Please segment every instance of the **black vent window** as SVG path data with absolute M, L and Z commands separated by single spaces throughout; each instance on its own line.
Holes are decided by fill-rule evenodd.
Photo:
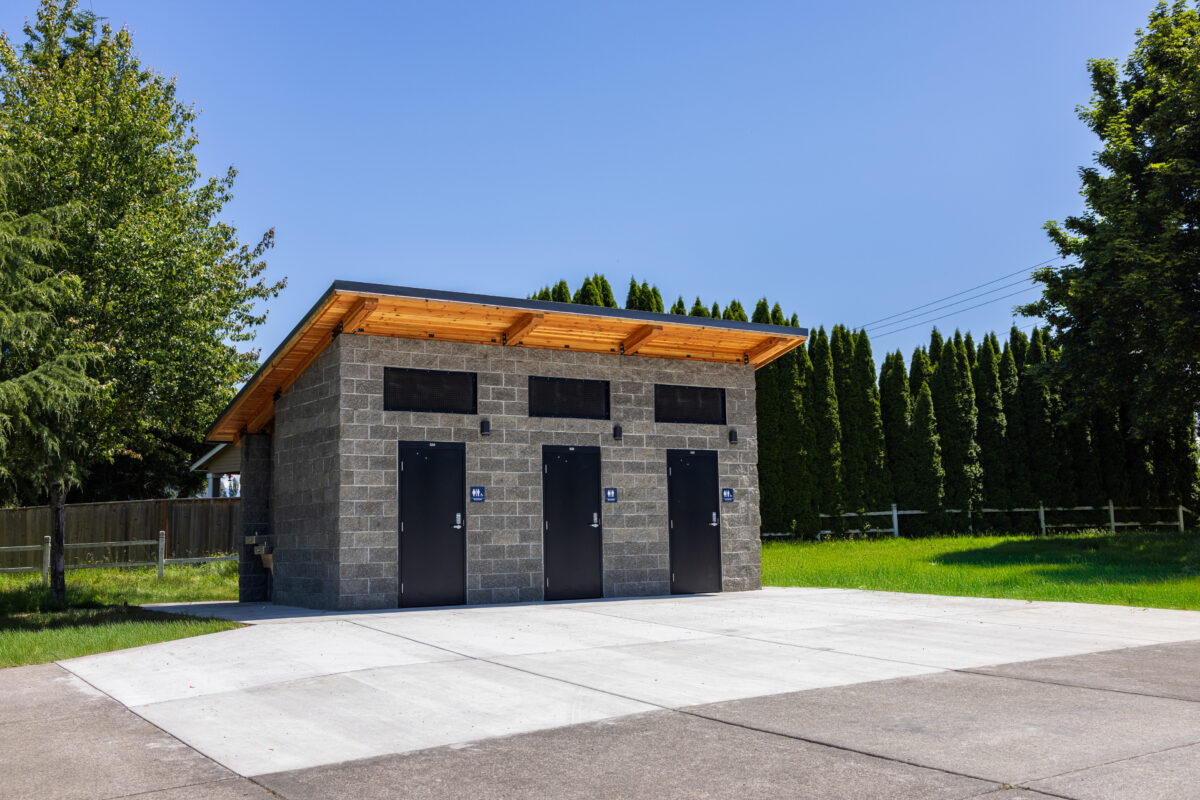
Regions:
M 384 368 L 384 411 L 417 411 L 477 414 L 477 373 L 394 368 Z
M 719 388 L 655 385 L 655 421 L 677 423 L 726 424 L 725 389 Z
M 564 417 L 602 419 L 610 419 L 609 381 L 534 377 L 529 379 L 529 416 L 546 417 Z

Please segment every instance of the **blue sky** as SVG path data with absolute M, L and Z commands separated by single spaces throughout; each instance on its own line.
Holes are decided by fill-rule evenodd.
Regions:
M 1055 256 L 1040 226 L 1082 209 L 1077 168 L 1090 161 L 1097 142 L 1074 113 L 1090 97 L 1086 59 L 1126 56 L 1153 3 L 1128 0 L 1013 0 L 1004 3 L 612 2 L 205 2 L 82 0 L 82 5 L 129 27 L 145 63 L 178 79 L 181 98 L 198 106 L 199 157 L 208 175 L 234 165 L 241 171 L 228 217 L 248 240 L 274 225 L 278 239 L 268 274 L 289 279 L 256 343 L 268 354 L 331 281 L 338 278 L 518 296 L 565 277 L 573 286 L 596 270 L 608 275 L 622 300 L 630 275 L 656 283 L 666 296 L 753 303 L 764 294 L 809 325 L 861 325 L 998 278 Z M 1008 330 L 1012 304 L 1037 295 L 1031 290 L 936 322 L 944 330 Z M 930 323 L 908 330 L 872 328 L 875 356 L 926 341 Z M 16 37 L 35 0 L 8 0 L 0 11 L 0 26 Z M 1019 285 L 946 310 L 955 311 L 1020 290 Z

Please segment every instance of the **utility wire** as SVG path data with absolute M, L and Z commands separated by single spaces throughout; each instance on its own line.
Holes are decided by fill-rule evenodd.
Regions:
M 977 290 L 1043 266 L 1060 258 L 1056 256 L 1033 265 L 1013 272 L 995 279 L 936 300 L 893 314 L 859 326 L 856 329 L 860 329 L 916 311 Z
M 877 339 L 912 328 L 924 325 L 971 310 L 1005 299 L 1017 296 L 1029 291 L 1029 289 L 1024 289 L 1014 293 L 989 300 L 971 307 L 961 309 L 939 317 L 915 323 L 915 324 L 878 334 Z
M 906 315 L 892 321 L 875 327 L 876 330 L 881 330 L 929 315 L 937 313 L 961 304 L 973 301 L 997 292 L 1027 283 L 1031 280 L 1033 276 L 1029 276 L 1020 280 L 997 287 L 956 301 L 913 314 Z

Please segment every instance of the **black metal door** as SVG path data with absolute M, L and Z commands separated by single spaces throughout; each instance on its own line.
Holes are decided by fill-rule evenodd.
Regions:
M 600 449 L 596 447 L 543 446 L 543 490 L 545 599 L 550 600 L 602 597 L 602 550 Z
M 400 579 L 399 606 L 428 606 L 461 604 L 465 602 L 465 444 L 459 443 L 400 442 L 399 451 L 399 510 L 400 524 L 399 571 Z
M 667 450 L 668 500 L 671 589 L 672 594 L 714 592 L 721 592 L 721 538 L 717 458 L 716 451 Z

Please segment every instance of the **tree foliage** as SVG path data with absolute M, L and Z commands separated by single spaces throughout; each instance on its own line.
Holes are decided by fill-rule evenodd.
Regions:
M 265 316 L 255 304 L 274 296 L 283 285 L 262 280 L 263 256 L 272 243 L 271 231 L 251 246 L 240 243 L 236 229 L 219 218 L 231 195 L 235 171 L 205 180 L 196 164 L 195 110 L 177 100 L 174 81 L 148 69 L 137 57 L 128 29 L 114 30 L 72 0 L 43 0 L 35 18 L 25 24 L 22 44 L 0 36 L 0 110 L 23 123 L 3 129 L 0 145 L 29 156 L 28 181 L 11 188 L 11 210 L 23 216 L 48 207 L 72 207 L 59 236 L 62 246 L 46 254 L 47 266 L 77 283 L 67 312 L 97 355 L 88 369 L 100 392 L 73 416 L 73 426 L 88 443 L 83 496 L 116 499 L 118 491 L 108 475 L 135 476 L 125 483 L 129 494 L 159 496 L 197 479 L 187 471 L 206 429 L 231 397 L 235 387 L 257 368 L 257 352 L 246 345 Z M 16 498 L 28 502 L 42 499 L 37 485 L 20 480 Z M 152 463 L 170 468 L 138 480 L 143 465 Z
M 1061 255 L 1073 262 L 1067 268 L 1042 270 L 1034 276 L 1043 286 L 1043 296 L 1024 310 L 1048 320 L 1062 346 L 1061 357 L 1045 367 L 1065 385 L 1081 389 L 1064 395 L 1073 416 L 1084 418 L 1099 409 L 1131 405 L 1130 430 L 1138 435 L 1169 434 L 1180 419 L 1195 419 L 1200 403 L 1200 177 L 1200 13 L 1183 1 L 1156 6 L 1123 68 L 1112 58 L 1089 61 L 1093 96 L 1078 116 L 1101 141 L 1094 164 L 1079 169 L 1087 211 L 1045 226 Z

